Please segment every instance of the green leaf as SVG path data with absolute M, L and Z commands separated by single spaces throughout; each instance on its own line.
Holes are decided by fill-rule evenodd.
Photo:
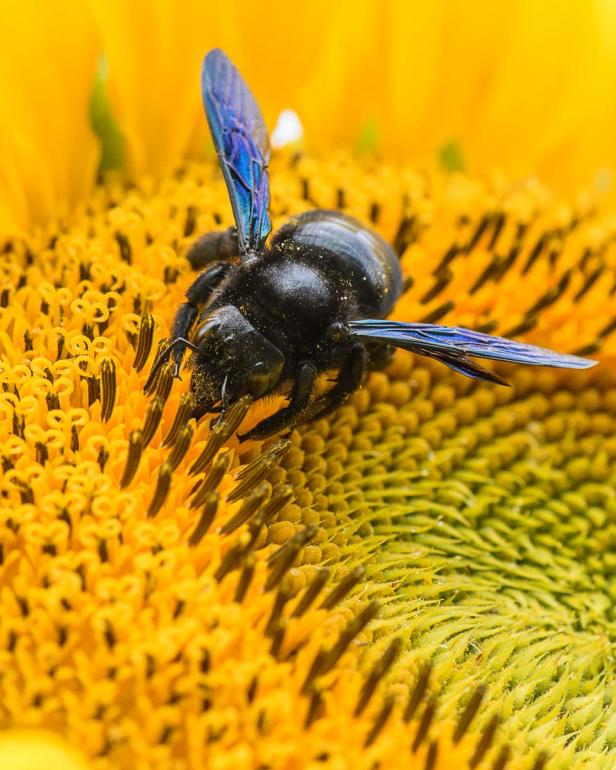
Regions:
M 108 77 L 107 62 L 102 54 L 99 62 L 90 100 L 90 119 L 92 127 L 101 142 L 101 157 L 99 165 L 99 174 L 107 171 L 120 169 L 123 163 L 124 155 L 124 137 L 113 115 L 108 94 Z

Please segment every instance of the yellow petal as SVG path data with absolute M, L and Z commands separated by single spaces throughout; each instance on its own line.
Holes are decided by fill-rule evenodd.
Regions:
M 213 45 L 213 20 L 210 4 L 190 0 L 168 3 L 163 0 L 127 2 L 120 0 L 91 0 L 108 65 L 110 94 L 112 109 L 126 141 L 126 163 L 130 175 L 149 173 L 156 175 L 168 173 L 177 166 L 193 142 L 196 123 L 204 124 L 199 87 L 200 62 L 205 51 Z M 206 130 L 203 124 L 201 137 Z
M 543 159 L 572 131 L 585 121 L 588 108 L 592 107 L 596 94 L 590 85 L 598 59 L 597 45 L 599 34 L 596 4 L 581 0 L 561 4 L 554 0 L 538 3 L 528 0 L 517 0 L 501 41 L 502 50 L 492 69 L 482 102 L 478 104 L 473 119 L 468 125 L 465 140 L 471 163 L 474 167 L 499 166 L 520 173 L 536 170 Z
M 360 2 L 316 0 L 303 6 L 300 19 L 295 5 L 281 0 L 269 0 L 265 3 L 249 0 L 228 5 L 221 14 L 219 43 L 237 64 L 257 97 L 270 131 L 282 109 L 290 108 L 296 111 L 305 127 L 307 140 L 313 147 L 335 142 L 348 144 L 354 142 L 372 107 L 364 95 L 380 86 L 370 53 L 376 45 L 376 4 L 371 0 Z
M 90 766 L 82 756 L 64 743 L 58 735 L 43 730 L 14 729 L 0 733 L 0 767 L 10 770 L 63 770 L 87 770 Z
M 576 97 L 578 102 L 577 121 L 568 134 L 553 142 L 538 165 L 538 172 L 547 179 L 552 180 L 568 192 L 582 182 L 587 182 L 591 173 L 599 172 L 595 180 L 599 184 L 610 183 L 614 190 L 613 175 L 616 170 L 616 146 L 613 140 L 613 130 L 616 119 L 616 6 L 609 0 L 600 0 L 595 3 L 593 46 L 578 63 L 577 69 L 576 90 L 570 89 L 569 101 L 573 110 Z
M 435 157 L 444 144 L 455 144 L 472 171 L 503 170 L 514 177 L 536 172 L 568 193 L 592 182 L 597 170 L 616 166 L 612 137 L 616 99 L 614 85 L 616 78 L 615 13 L 612 3 L 575 0 L 571 2 L 516 0 L 506 3 L 447 1 L 424 4 L 402 1 L 385 4 L 376 28 L 381 44 L 366 53 L 381 74 L 381 87 L 375 101 L 383 152 L 414 160 Z M 365 99 L 375 98 L 368 88 Z
M 194 0 L 182 0 L 172 5 L 163 1 L 124 3 L 119 0 L 91 0 L 101 35 L 109 70 L 111 101 L 115 117 L 125 135 L 129 175 L 151 173 L 158 176 L 170 172 L 187 155 L 202 154 L 208 133 L 201 103 L 199 80 L 200 66 L 204 54 L 212 47 L 221 46 L 243 73 L 258 101 L 271 131 L 281 110 L 288 107 L 297 111 L 313 144 L 334 140 L 349 142 L 356 138 L 369 109 L 365 100 L 358 98 L 361 82 L 371 62 L 364 51 L 373 34 L 373 2 L 350 6 L 347 2 L 333 5 L 327 0 L 319 0 L 303 7 L 300 25 L 295 7 L 282 1 L 230 3 L 219 9 Z
M 98 154 L 97 144 L 89 124 L 88 103 L 97 59 L 97 45 L 91 18 L 82 3 L 63 0 L 50 4 L 27 0 L 10 0 L 2 6 L 3 41 L 0 53 L 0 170 L 0 235 L 14 234 L 67 211 L 86 196 L 93 184 Z

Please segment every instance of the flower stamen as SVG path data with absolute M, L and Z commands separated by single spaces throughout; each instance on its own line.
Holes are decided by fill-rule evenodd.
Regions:
M 406 723 L 412 720 L 416 712 L 418 707 L 427 691 L 432 670 L 432 668 L 429 664 L 425 664 L 422 668 L 420 672 L 414 687 L 409 696 L 409 698 L 403 714 L 403 719 Z
M 436 702 L 436 698 L 432 696 L 427 703 L 419 723 L 417 730 L 411 749 L 412 753 L 416 753 L 428 734 L 429 729 L 435 716 L 437 703 Z
M 173 472 L 177 468 L 187 453 L 192 441 L 195 431 L 195 421 L 191 421 L 182 428 L 167 458 L 167 462 Z
M 160 467 L 156 486 L 154 494 L 147 512 L 148 518 L 153 518 L 159 512 L 165 501 L 169 492 L 173 470 L 168 463 L 164 463 Z
M 265 504 L 259 515 L 260 522 L 260 526 L 266 525 L 288 505 L 295 499 L 295 493 L 293 489 L 290 485 L 284 485 L 278 487 L 272 496 Z
M 149 377 L 144 386 L 144 394 L 150 396 L 156 392 L 162 372 L 162 367 L 157 367 L 152 376 Z M 154 357 L 154 361 L 158 361 L 161 355 L 163 354 L 167 347 L 167 342 L 163 339 L 158 342 L 155 356 Z M 135 349 L 137 345 L 137 340 L 135 337 L 134 345 Z M 129 340 L 130 342 L 130 335 Z
M 438 745 L 436 741 L 432 741 L 429 745 L 428 750 L 426 756 L 424 770 L 435 770 L 438 753 Z
M 138 373 L 144 367 L 151 351 L 154 337 L 155 323 L 154 317 L 149 313 L 142 316 L 140 326 L 136 349 L 135 358 L 133 362 L 133 367 Z
M 195 405 L 194 398 L 189 391 L 181 396 L 174 420 L 171 427 L 163 440 L 163 446 L 168 446 L 174 444 L 182 428 L 186 425 L 192 414 Z
M 277 592 L 275 598 L 270 615 L 265 627 L 264 632 L 266 636 L 272 637 L 277 630 L 281 619 L 284 608 L 288 602 L 292 597 L 292 593 L 287 586 L 283 583 Z
M 161 400 L 163 405 L 167 402 L 173 385 L 174 379 L 173 373 L 174 365 L 171 361 L 161 368 L 156 386 L 155 395 Z
M 239 565 L 243 556 L 247 553 L 249 541 L 245 535 L 241 535 L 238 539 L 235 545 L 231 547 L 223 557 L 219 566 L 215 572 L 214 577 L 217 582 L 221 582 L 227 574 L 236 569 Z
M 385 700 L 381 709 L 376 716 L 374 723 L 367 736 L 364 743 L 364 747 L 367 748 L 373 744 L 383 729 L 390 717 L 392 713 L 395 702 L 392 697 L 385 698 Z
M 328 567 L 323 567 L 317 570 L 312 580 L 306 589 L 302 597 L 297 604 L 291 616 L 293 618 L 300 618 L 312 605 L 329 579 L 331 571 Z
M 195 475 L 203 471 L 230 437 L 234 434 L 246 415 L 252 401 L 250 397 L 245 396 L 237 400 L 225 413 L 223 417 L 210 431 L 205 445 L 201 453 L 190 468 L 189 473 Z
M 498 715 L 493 715 L 483 730 L 475 751 L 472 756 L 469 762 L 469 768 L 473 770 L 479 765 L 492 745 L 499 723 L 499 719 Z
M 231 491 L 227 497 L 228 502 L 235 502 L 243 497 L 254 487 L 267 477 L 272 469 L 276 467 L 282 457 L 288 450 L 291 445 L 289 439 L 281 439 L 243 468 L 236 474 L 236 478 L 240 483 Z
M 437 323 L 455 309 L 455 304 L 452 300 L 448 300 L 421 318 L 420 319 L 420 323 Z
M 270 571 L 265 584 L 265 591 L 271 590 L 275 586 L 279 584 L 283 577 L 292 566 L 301 549 L 313 539 L 317 531 L 315 526 L 311 525 L 296 533 L 292 538 L 269 557 Z
M 142 429 L 142 442 L 144 450 L 149 445 L 159 427 L 163 412 L 164 407 L 164 403 L 162 399 L 157 397 L 151 401 L 147 409 Z
M 208 472 L 197 486 L 188 506 L 192 509 L 201 507 L 219 485 L 227 471 L 231 463 L 232 455 L 230 451 L 224 451 L 217 456 Z
M 219 502 L 219 497 L 218 493 L 214 492 L 207 497 L 200 517 L 188 541 L 189 546 L 193 547 L 197 546 L 210 527 L 216 515 Z
M 464 711 L 459 720 L 453 735 L 453 740 L 454 744 L 459 743 L 462 738 L 466 733 L 470 725 L 477 713 L 486 694 L 486 689 L 485 685 L 479 685 L 473 693 Z
M 511 752 L 509 746 L 504 746 L 501 750 L 498 756 L 494 762 L 492 766 L 492 770 L 504 770 L 509 760 Z
M 131 432 L 129 439 L 129 444 L 127 457 L 125 467 L 120 482 L 120 488 L 124 489 L 129 486 L 135 475 L 138 469 L 143 450 L 143 434 L 141 430 L 136 430 Z
M 532 770 L 543 770 L 546 766 L 548 760 L 548 756 L 545 752 L 541 752 L 537 757 L 532 767 Z
M 242 603 L 246 595 L 254 576 L 255 568 L 255 559 L 252 554 L 248 554 L 244 561 L 244 566 L 240 575 L 234 598 L 235 603 Z
M 324 674 L 328 672 L 335 666 L 350 644 L 364 629 L 370 621 L 376 617 L 381 607 L 377 601 L 372 601 L 367 605 L 350 620 L 346 627 L 342 630 L 336 643 L 328 653 L 320 673 Z
M 240 508 L 234 516 L 222 527 L 220 531 L 222 535 L 229 535 L 249 520 L 262 506 L 271 494 L 271 486 L 266 482 L 262 482 L 246 496 Z
M 304 725 L 307 730 L 314 722 L 321 717 L 324 711 L 324 705 L 321 691 L 315 688 L 311 693 L 306 715 Z
M 324 599 L 319 608 L 328 610 L 332 609 L 345 598 L 362 579 L 365 574 L 365 568 L 360 565 L 352 570 L 340 580 L 340 581 Z
M 242 480 L 252 475 L 259 470 L 264 462 L 274 461 L 279 463 L 291 446 L 291 440 L 284 438 L 278 440 L 251 462 L 242 468 L 236 475 L 237 480 Z
M 382 657 L 376 663 L 368 675 L 362 687 L 357 704 L 354 711 L 354 716 L 360 716 L 370 701 L 380 680 L 384 677 L 400 653 L 402 643 L 400 638 L 394 637 L 389 644 Z
M 101 364 L 101 418 L 102 422 L 107 422 L 111 417 L 115 406 L 117 390 L 116 367 L 115 362 L 111 359 L 104 359 Z

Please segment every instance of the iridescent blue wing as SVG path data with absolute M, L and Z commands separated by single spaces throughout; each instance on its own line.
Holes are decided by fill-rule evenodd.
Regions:
M 212 136 L 229 194 L 236 224 L 242 259 L 261 250 L 271 229 L 271 223 L 268 210 L 270 198 L 268 173 L 269 147 L 267 130 L 256 101 L 235 66 L 221 50 L 215 49 L 207 54 L 203 62 L 202 73 L 202 93 L 205 110 Z
M 451 327 L 419 323 L 406 323 L 384 320 L 358 320 L 350 323 L 351 330 L 354 335 L 376 341 L 381 341 L 423 355 L 437 359 L 451 368 L 468 376 L 503 384 L 508 384 L 501 377 L 471 361 L 469 357 L 473 357 L 548 367 L 583 369 L 593 366 L 598 362 L 576 356 L 560 354 L 548 349 L 482 333 L 460 327 Z

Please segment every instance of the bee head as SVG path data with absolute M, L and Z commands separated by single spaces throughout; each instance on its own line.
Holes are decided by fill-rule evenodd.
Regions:
M 221 401 L 225 404 L 231 403 L 246 394 L 259 398 L 274 389 L 280 380 L 284 364 L 284 358 L 281 352 L 253 327 L 246 317 L 234 305 L 227 305 L 215 310 L 200 323 L 192 337 L 194 343 L 200 350 L 193 355 L 191 389 L 195 397 L 199 410 L 202 414 Z

